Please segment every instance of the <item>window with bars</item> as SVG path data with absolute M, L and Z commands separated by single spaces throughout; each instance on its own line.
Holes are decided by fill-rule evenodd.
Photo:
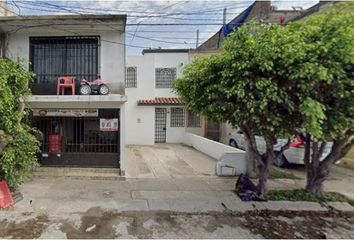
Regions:
M 56 80 L 59 76 L 70 75 L 75 76 L 78 81 L 83 78 L 87 80 L 95 80 L 99 72 L 98 67 L 99 63 L 99 37 L 94 36 L 90 37 L 30 37 L 30 60 L 31 62 L 30 69 L 36 73 L 36 77 L 37 83 L 46 84 L 56 82 Z
M 155 72 L 156 88 L 172 88 L 173 86 L 173 82 L 176 78 L 176 68 L 157 68 L 156 67 Z
M 201 117 L 199 116 L 195 113 L 189 110 L 188 112 L 187 127 L 193 127 L 200 128 L 202 124 L 201 123 Z
M 185 117 L 184 119 L 185 114 L 184 113 L 184 109 L 182 108 L 171 108 L 171 121 L 170 126 L 173 127 L 184 127 Z
M 137 67 L 126 67 L 126 71 L 125 86 L 127 88 L 136 88 L 137 86 Z

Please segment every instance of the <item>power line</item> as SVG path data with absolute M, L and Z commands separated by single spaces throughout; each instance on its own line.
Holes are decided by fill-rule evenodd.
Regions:
M 217 21 L 221 19 L 205 18 L 188 18 L 178 17 L 159 15 L 152 16 L 138 15 L 128 15 L 128 19 L 131 18 L 159 18 L 170 19 L 186 21 Z M 35 8 L 33 7 L 26 6 L 15 4 L 17 3 L 10 3 L 10 2 L 7 4 L 14 6 L 16 6 L 17 5 L 18 9 L 22 8 L 36 11 L 47 12 L 57 13 L 60 12 L 67 12 L 67 10 L 60 9 L 54 10 L 52 8 L 48 9 Z
M 147 14 L 145 15 L 139 15 L 137 16 L 131 15 L 131 17 L 146 17 L 152 14 L 160 14 L 162 18 L 163 17 L 165 16 L 182 15 L 204 15 L 207 13 L 209 13 L 213 15 L 218 14 L 222 14 L 222 12 L 216 12 L 216 10 L 222 10 L 224 6 L 217 7 L 206 9 L 202 11 L 190 12 L 172 12 L 168 13 L 164 12 L 158 12 L 140 11 L 136 11 L 117 9 L 112 8 L 108 9 L 100 8 L 95 8 L 72 6 L 63 6 L 50 3 L 41 1 L 23 1 L 25 2 L 20 1 L 16 1 L 16 2 L 24 4 L 26 4 L 58 10 L 58 8 L 60 8 L 65 11 L 76 11 L 73 9 L 83 10 L 81 11 L 89 10 L 93 11 L 112 12 L 118 12 L 122 13 L 123 12 L 130 13 Z M 244 5 L 235 7 L 228 7 L 228 10 L 245 8 L 249 6 L 249 2 Z M 75 12 L 79 15 L 81 13 Z M 154 17 L 156 16 L 152 16 L 150 17 Z
M 135 37 L 137 31 L 139 27 L 142 22 L 142 19 L 138 24 L 133 35 L 132 40 L 131 38 L 131 43 L 132 43 Z M 174 6 L 177 4 L 179 4 L 179 2 L 172 4 L 166 7 L 165 7 L 161 9 L 164 10 Z
M 134 24 L 128 24 L 126 25 L 133 26 L 141 26 L 139 25 L 146 26 L 165 26 L 182 25 L 189 26 L 206 25 L 210 25 L 212 24 L 198 23 L 189 24 L 185 23 L 163 23 L 155 24 L 147 23 L 149 24 L 138 23 L 136 24 L 132 23 Z M 193 43 L 183 42 L 184 43 L 179 42 L 167 41 L 154 38 L 139 36 L 136 37 L 140 38 L 153 41 L 165 43 L 180 44 L 191 44 Z M 82 13 L 68 9 L 67 9 L 63 7 L 48 3 L 44 3 L 49 6 L 54 6 L 62 10 L 78 14 L 83 15 Z M 146 48 L 146 47 L 129 44 L 122 43 L 110 41 L 107 41 L 102 39 L 102 41 L 106 41 L 107 42 L 120 44 L 131 47 L 142 48 Z M 62 29 L 61 30 L 79 35 L 81 35 L 75 32 Z M 126 34 L 132 35 L 134 39 L 136 35 L 136 31 L 135 30 L 134 34 L 128 33 Z M 110 25 L 104 24 L 115 30 L 117 30 Z M 51 26 L 57 25 L 55 24 L 48 24 Z M 218 23 L 214 25 L 221 25 Z M 23 29 L 26 26 L 22 26 Z M 173 6 L 172 4 L 171 6 L 167 6 L 169 7 Z M 67 25 L 71 25 L 73 24 L 69 24 Z

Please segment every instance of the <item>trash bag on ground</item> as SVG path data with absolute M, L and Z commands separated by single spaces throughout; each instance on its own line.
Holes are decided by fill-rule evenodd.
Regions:
M 261 197 L 259 192 L 257 188 L 247 175 L 243 174 L 241 174 L 238 179 L 236 183 L 235 190 L 236 194 L 239 196 L 242 201 L 265 201 L 267 200 L 262 197 Z

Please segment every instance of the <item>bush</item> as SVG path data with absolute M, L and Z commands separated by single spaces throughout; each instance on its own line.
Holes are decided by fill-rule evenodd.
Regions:
M 334 201 L 343 202 L 347 202 L 352 205 L 354 206 L 354 200 L 348 198 L 338 193 L 332 192 L 325 192 L 320 195 L 317 196 L 312 194 L 306 190 L 304 189 L 296 189 L 294 190 L 272 190 L 267 193 L 267 199 L 273 201 L 298 201 L 319 202 L 336 202 Z
M 34 136 L 34 131 L 26 122 L 26 111 L 23 111 L 19 106 L 20 99 L 25 97 L 30 94 L 29 84 L 33 75 L 23 69 L 19 63 L 7 60 L 0 59 L 0 113 L 0 129 L 4 132 L 1 137 L 0 142 L 7 144 L 0 153 L 0 180 L 6 180 L 13 191 L 16 188 L 31 176 L 32 169 L 38 164 L 36 154 L 39 150 L 39 143 Z

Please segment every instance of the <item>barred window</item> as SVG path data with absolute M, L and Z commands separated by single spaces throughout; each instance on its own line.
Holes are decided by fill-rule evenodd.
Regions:
M 173 82 L 176 78 L 176 68 L 157 68 L 156 67 L 155 72 L 156 88 L 172 88 L 173 86 Z
M 202 124 L 201 123 L 201 117 L 199 116 L 195 113 L 189 110 L 188 113 L 187 127 L 193 127 L 200 128 Z
M 171 108 L 171 121 L 170 126 L 173 127 L 184 127 L 184 121 L 185 123 L 184 116 L 184 109 L 182 108 Z
M 137 68 L 135 67 L 126 67 L 126 72 L 125 87 L 130 88 L 136 88 L 137 86 Z

